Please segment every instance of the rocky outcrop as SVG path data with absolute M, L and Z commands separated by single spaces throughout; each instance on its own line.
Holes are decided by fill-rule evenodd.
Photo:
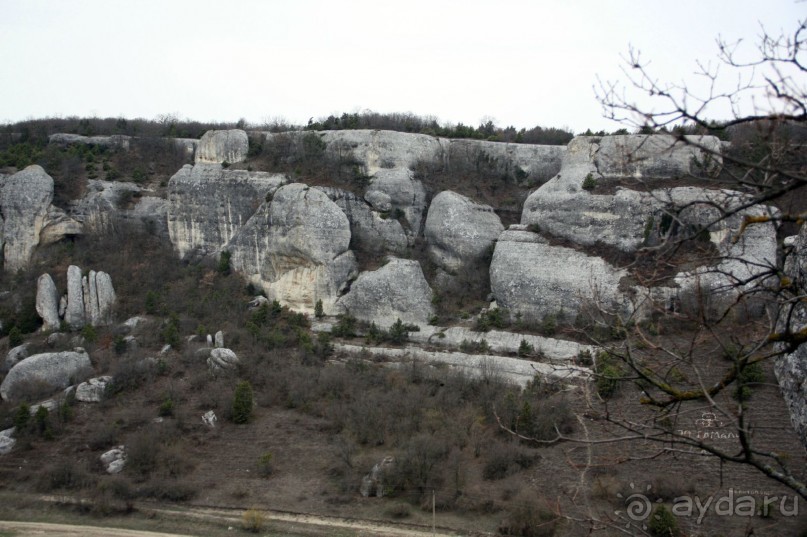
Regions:
M 521 226 L 515 226 L 500 236 L 495 248 L 490 269 L 491 289 L 498 306 L 505 309 L 513 316 L 520 314 L 528 321 L 541 321 L 546 315 L 561 315 L 573 317 L 587 304 L 593 305 L 624 314 L 630 314 L 634 309 L 628 293 L 623 293 L 619 288 L 620 281 L 627 275 L 627 271 L 612 267 L 602 258 L 590 256 L 570 248 L 550 245 L 545 239 Z
M 198 164 L 194 166 L 186 165 L 170 179 L 168 187 L 168 210 L 167 219 L 170 238 L 178 254 L 182 257 L 211 255 L 222 249 L 246 223 L 266 199 L 271 197 L 286 180 L 284 175 L 242 170 L 229 170 L 214 164 Z
M 234 370 L 239 364 L 239 360 L 235 352 L 230 349 L 218 347 L 210 350 L 207 360 L 207 364 L 211 372 L 215 373 L 218 372 L 230 370 Z
M 298 311 L 313 312 L 316 302 L 321 299 L 325 313 L 331 313 L 336 300 L 356 273 L 356 259 L 349 249 L 351 238 L 350 224 L 344 212 L 322 191 L 299 183 L 295 183 L 278 188 L 271 202 L 265 202 L 236 235 L 226 247 L 232 254 L 231 262 L 234 269 L 240 272 L 254 284 L 263 288 L 269 298 Z
M 5 178 L 0 189 L 0 209 L 3 219 L 3 248 L 4 266 L 7 271 L 17 271 L 27 266 L 36 247 L 40 242 L 40 233 L 45 225 L 49 208 L 53 197 L 53 180 L 39 165 L 31 165 L 23 170 Z
M 12 438 L 15 431 L 15 428 L 11 428 L 0 431 L 0 456 L 11 452 L 16 444 L 16 439 Z
M 157 235 L 162 238 L 168 238 L 167 218 L 168 208 L 168 201 L 131 182 L 115 181 L 88 180 L 87 191 L 81 199 L 71 202 L 70 217 L 81 224 L 83 230 L 89 233 L 104 233 L 117 230 L 123 225 L 130 225 L 136 229 Z
M 49 274 L 42 274 L 37 281 L 36 304 L 36 311 L 43 320 L 42 331 L 50 331 L 59 330 L 61 321 L 58 312 L 59 300 L 59 295 L 55 283 Z
M 87 377 L 93 371 L 89 356 L 83 348 L 77 348 L 71 351 L 37 354 L 25 359 L 13 367 L 0 385 L 0 395 L 4 401 L 13 402 L 46 394 L 65 389 L 74 381 Z
M 69 237 L 74 237 L 84 233 L 84 229 L 81 223 L 71 217 L 63 210 L 51 205 L 48 209 L 42 228 L 40 232 L 39 243 L 43 245 L 54 243 Z
M 565 150 L 565 146 L 552 146 L 504 143 L 478 140 L 459 140 L 434 137 L 429 135 L 379 130 L 344 130 L 297 133 L 262 133 L 269 140 L 284 140 L 298 143 L 303 136 L 319 136 L 328 157 L 341 162 L 350 161 L 360 164 L 368 176 L 375 176 L 380 170 L 405 169 L 413 170 L 423 163 L 433 169 L 449 169 L 459 172 L 485 172 L 518 184 L 529 186 L 541 184 L 557 174 Z
M 77 330 L 83 327 L 86 322 L 83 294 L 82 279 L 81 269 L 74 265 L 69 265 L 67 272 L 67 300 L 64 314 L 64 319 L 70 328 Z
M 337 302 L 338 308 L 361 320 L 375 323 L 380 327 L 388 327 L 399 319 L 408 324 L 427 324 L 434 313 L 432 302 L 432 291 L 425 278 L 419 263 L 414 260 L 392 258 L 378 270 L 361 273 L 352 285 L 349 292 Z
M 203 135 L 198 144 L 195 157 L 195 163 L 214 163 L 218 164 L 227 163 L 231 164 L 241 162 L 246 159 L 249 147 L 248 137 L 245 131 L 238 129 L 232 129 L 230 130 L 218 130 L 208 131 Z
M 82 276 L 82 271 L 78 266 L 70 265 L 67 271 L 67 293 L 63 309 L 58 297 L 58 293 L 51 277 L 47 273 L 39 277 L 37 291 L 37 311 L 44 321 L 43 330 L 54 330 L 60 328 L 62 319 L 72 330 L 78 330 L 87 324 L 99 326 L 112 324 L 114 306 L 117 300 L 111 278 L 107 273 L 90 270 L 86 276 Z
M 405 230 L 411 238 L 419 235 L 424 215 L 427 205 L 426 192 L 421 182 L 414 178 L 414 174 L 411 170 L 404 168 L 397 168 L 393 169 L 380 169 L 372 178 L 365 194 L 365 200 L 376 210 L 396 218 L 403 217 L 406 224 Z
M 374 465 L 370 472 L 363 477 L 360 489 L 360 492 L 363 497 L 375 496 L 380 498 L 384 496 L 385 489 L 384 484 L 384 478 L 386 473 L 392 470 L 395 464 L 395 459 L 391 456 L 387 456 L 380 462 Z
M 126 455 L 124 446 L 120 445 L 103 453 L 100 457 L 100 459 L 105 468 L 106 472 L 110 474 L 116 474 L 121 472 L 125 468 Z
M 686 179 L 690 174 L 701 171 L 699 163 L 708 161 L 715 162 L 711 166 L 719 166 L 719 162 L 707 152 L 679 142 L 671 135 L 640 136 L 578 137 L 569 142 L 560 173 L 530 195 L 524 205 L 521 224 L 540 226 L 542 230 L 582 245 L 606 244 L 631 253 L 644 243 L 644 230 L 653 216 L 666 210 L 669 196 L 667 190 L 654 190 L 654 185 L 660 180 Z M 596 194 L 582 186 L 588 181 L 601 185 L 625 183 L 629 188 L 617 188 L 614 194 Z M 719 150 L 719 141 L 713 137 L 700 137 L 698 143 Z
M 351 238 L 351 249 L 361 251 L 368 254 L 381 255 L 385 253 L 402 253 L 408 245 L 407 237 L 404 230 L 399 221 L 391 216 L 389 212 L 382 212 L 374 211 L 367 202 L 357 195 L 340 189 L 324 187 L 315 187 L 324 192 L 345 214 L 350 222 Z
M 75 395 L 75 399 L 80 402 L 91 403 L 96 403 L 103 400 L 107 386 L 112 380 L 112 376 L 103 376 L 92 378 L 79 384 L 76 388 Z
M 48 136 L 48 142 L 51 144 L 64 146 L 77 144 L 92 145 L 111 148 L 120 148 L 126 150 L 130 148 L 132 137 L 124 135 L 94 136 L 84 136 L 76 134 L 62 133 L 56 133 Z
M 802 344 L 792 352 L 786 352 L 774 360 L 774 371 L 781 391 L 790 413 L 791 421 L 803 445 L 807 450 L 807 344 Z M 787 274 L 793 281 L 795 288 L 803 290 L 807 287 L 807 225 L 802 225 L 799 235 L 787 241 L 790 249 L 785 268 Z M 785 305 L 779 313 L 780 320 L 776 329 L 782 332 L 789 328 L 794 333 L 807 328 L 807 307 L 802 301 L 792 305 Z M 785 351 L 784 346 L 779 349 Z
M 424 233 L 428 246 L 428 254 L 435 264 L 451 275 L 466 270 L 479 269 L 478 265 L 492 252 L 493 245 L 504 229 L 500 219 L 490 206 L 479 204 L 466 197 L 451 191 L 444 191 L 434 197 L 430 206 L 424 229 Z

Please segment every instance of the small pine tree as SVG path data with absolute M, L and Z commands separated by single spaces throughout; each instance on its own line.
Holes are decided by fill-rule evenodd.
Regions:
M 252 416 L 253 410 L 253 391 L 251 385 L 248 381 L 241 381 L 236 387 L 234 394 L 232 409 L 232 421 L 237 424 L 244 424 L 249 422 Z
M 518 356 L 523 357 L 528 356 L 534 353 L 534 349 L 533 345 L 529 344 L 525 339 L 522 339 L 519 346 L 518 351 Z
M 22 344 L 24 340 L 22 334 L 20 330 L 16 325 L 10 329 L 8 336 L 9 338 L 9 347 L 11 348 L 16 347 Z
M 314 310 L 314 314 L 316 318 L 320 318 L 324 316 L 323 304 L 321 299 L 320 299 L 316 301 L 316 302 Z
M 665 505 L 661 504 L 655 508 L 649 520 L 648 529 L 651 536 L 656 537 L 675 537 L 679 535 L 677 520 L 669 509 Z
M 225 250 L 220 253 L 219 261 L 217 267 L 217 271 L 224 275 L 229 275 L 231 270 L 231 252 Z

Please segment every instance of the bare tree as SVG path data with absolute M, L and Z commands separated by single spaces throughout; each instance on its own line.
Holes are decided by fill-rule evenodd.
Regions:
M 774 368 L 802 444 L 807 444 L 807 289 L 807 116 L 807 19 L 799 21 L 791 34 L 772 35 L 764 29 L 751 55 L 744 43 L 718 39 L 717 63 L 700 63 L 697 83 L 669 84 L 659 80 L 637 50 L 631 49 L 625 59 L 624 82 L 599 82 L 596 91 L 605 116 L 638 133 L 668 133 L 677 143 L 692 146 L 722 163 L 718 174 L 713 166 L 701 166 L 702 173 L 690 178 L 710 194 L 721 188 L 721 197 L 708 194 L 680 205 L 668 204 L 661 215 L 666 224 L 656 228 L 656 241 L 647 241 L 630 266 L 641 283 L 648 286 L 683 269 L 695 257 L 714 268 L 706 273 L 721 275 L 721 285 L 698 285 L 688 307 L 666 302 L 647 302 L 642 316 L 625 316 L 599 305 L 585 334 L 603 349 L 593 360 L 594 377 L 586 396 L 588 409 L 576 432 L 545 440 L 513 434 L 539 445 L 567 443 L 581 446 L 579 465 L 583 474 L 592 467 L 592 447 L 626 443 L 625 456 L 612 462 L 669 457 L 710 458 L 720 465 L 743 465 L 784 486 L 803 499 L 807 499 L 804 457 L 787 458 L 780 434 L 766 428 L 767 404 L 759 399 L 755 387 L 773 382 L 768 373 Z M 780 247 L 775 262 L 759 263 L 743 275 L 722 268 L 732 255 L 714 251 L 701 236 L 729 218 L 735 220 L 733 241 L 739 242 L 760 226 L 777 226 Z M 609 399 L 613 391 L 635 388 L 639 406 L 612 405 Z M 694 227 L 686 211 L 706 207 L 710 216 Z M 704 141 L 704 133 L 732 141 L 719 147 Z M 716 308 L 713 294 L 722 294 L 723 302 Z M 779 432 L 791 425 L 780 419 Z M 755 211 L 764 204 L 775 208 Z M 718 114 L 729 119 L 715 122 Z

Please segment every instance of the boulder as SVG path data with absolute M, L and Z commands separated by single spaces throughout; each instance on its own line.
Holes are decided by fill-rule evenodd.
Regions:
M 84 349 L 79 347 L 71 351 L 38 354 L 30 357 L 20 362 L 13 367 L 0 385 L 0 396 L 6 401 L 15 402 L 19 400 L 64 389 L 73 382 L 87 377 L 93 371 L 89 356 Z
M 187 164 L 171 178 L 168 185 L 168 200 L 167 223 L 170 239 L 180 257 L 204 256 L 218 253 L 242 228 L 266 199 L 271 197 L 280 186 L 286 182 L 286 176 L 278 174 L 223 169 L 220 165 L 198 164 L 192 167 Z
M 444 191 L 434 197 L 428 211 L 424 231 L 430 258 L 434 263 L 448 273 L 453 274 L 466 270 L 478 269 L 478 265 L 491 253 L 495 242 L 504 229 L 500 219 L 490 206 L 477 203 L 466 197 L 451 191 Z
M 356 274 L 356 263 L 354 255 L 349 249 L 351 238 L 350 224 L 344 212 L 320 190 L 297 182 L 278 188 L 271 202 L 265 202 L 225 248 L 232 253 L 231 261 L 232 267 L 243 274 L 251 283 L 261 287 L 269 298 L 298 311 L 313 313 L 316 302 L 322 300 L 324 312 L 330 313 L 337 298 Z
M 195 163 L 211 163 L 220 164 L 225 162 L 231 164 L 241 162 L 246 159 L 248 153 L 249 147 L 248 137 L 245 131 L 238 129 L 233 129 L 229 130 L 212 130 L 205 133 L 200 140 L 196 152 Z
M 43 320 L 42 331 L 54 331 L 59 329 L 61 321 L 59 317 L 59 295 L 57 289 L 53 280 L 49 274 L 42 274 L 37 280 L 36 303 L 36 311 Z
M 4 179 L 0 191 L 0 210 L 3 216 L 3 250 L 5 270 L 13 272 L 27 267 L 33 253 L 40 240 L 40 233 L 45 225 L 47 214 L 53 198 L 53 180 L 39 165 L 32 165 Z
M 324 187 L 316 187 L 327 195 L 345 214 L 350 222 L 351 238 L 351 249 L 373 255 L 382 255 L 386 253 L 403 253 L 408 245 L 407 236 L 400 222 L 391 216 L 389 212 L 380 213 L 373 210 L 365 200 L 354 194 L 340 189 Z
M 29 356 L 29 351 L 30 343 L 23 343 L 23 344 L 15 347 L 9 350 L 6 357 L 2 368 L 2 372 L 7 372 L 18 363 Z
M 203 424 L 211 428 L 215 428 L 217 421 L 217 416 L 213 410 L 208 410 L 202 417 Z
M 79 384 L 76 389 L 75 396 L 76 400 L 80 402 L 91 403 L 96 403 L 101 401 L 104 397 L 107 386 L 112 380 L 112 376 L 102 376 L 89 379 L 85 382 Z
M 105 468 L 106 472 L 110 474 L 116 474 L 121 472 L 125 466 L 126 457 L 124 445 L 121 445 L 109 450 L 101 455 L 100 459 Z
M 16 428 L 11 428 L 0 431 L 0 456 L 11 452 L 17 441 L 12 437 Z
M 426 206 L 426 192 L 421 182 L 414 178 L 414 174 L 411 170 L 404 168 L 395 168 L 393 169 L 379 169 L 372 178 L 365 194 L 365 200 L 376 210 L 398 219 L 402 217 L 405 224 L 405 230 L 410 237 L 419 235 Z
M 215 348 L 210 350 L 207 362 L 210 371 L 214 373 L 226 370 L 233 370 L 238 366 L 239 360 L 235 352 L 230 349 L 224 348 Z
M 223 332 L 220 330 L 215 333 L 214 340 L 214 346 L 217 348 L 223 348 L 224 346 L 224 336 Z
M 378 270 L 361 273 L 352 285 L 350 291 L 338 301 L 337 306 L 345 312 L 359 319 L 375 323 L 381 327 L 389 327 L 399 318 L 406 324 L 427 324 L 434 313 L 432 302 L 433 294 L 418 262 L 414 260 L 392 258 Z
M 513 316 L 520 314 L 526 321 L 541 321 L 545 316 L 562 314 L 573 319 L 583 306 L 589 304 L 627 315 L 633 311 L 630 296 L 619 289 L 620 280 L 627 275 L 627 270 L 614 268 L 601 258 L 587 255 L 571 248 L 549 245 L 545 239 L 520 227 L 506 231 L 498 238 L 490 268 L 491 290 L 498 306 L 506 310 Z

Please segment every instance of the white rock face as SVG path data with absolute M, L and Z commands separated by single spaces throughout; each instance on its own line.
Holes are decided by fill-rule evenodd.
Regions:
M 73 237 L 85 233 L 82 224 L 70 217 L 60 208 L 50 205 L 47 211 L 40 234 L 40 244 L 45 245 L 57 242 L 67 237 Z
M 107 385 L 112 381 L 112 376 L 102 376 L 89 379 L 88 381 L 81 383 L 77 386 L 75 396 L 77 401 L 88 403 L 95 403 L 99 402 L 103 399 Z
M 219 371 L 235 369 L 239 363 L 239 360 L 235 352 L 230 349 L 224 348 L 213 348 L 210 352 L 207 362 L 209 369 L 214 373 Z
M 403 168 L 379 169 L 371 180 L 370 184 L 365 194 L 365 199 L 375 210 L 389 213 L 395 216 L 395 212 L 401 211 L 407 224 L 406 230 L 408 235 L 413 237 L 419 234 L 426 207 L 426 192 L 421 182 L 414 178 L 414 173 L 410 170 Z
M 53 331 L 60 329 L 60 321 L 58 309 L 59 303 L 59 295 L 57 289 L 53 280 L 49 274 L 43 274 L 37 279 L 36 310 L 43 320 L 42 331 Z
M 428 254 L 433 262 L 448 273 L 455 273 L 467 269 L 472 269 L 490 253 L 495 242 L 504 229 L 500 219 L 490 206 L 476 203 L 471 199 L 451 191 L 445 191 L 435 196 L 429 208 L 424 230 L 424 234 L 428 244 Z
M 86 378 L 92 371 L 92 365 L 88 354 L 81 348 L 77 348 L 71 351 L 52 353 L 46 353 L 34 355 L 20 362 L 11 369 L 0 386 L 0 396 L 6 401 L 16 401 L 27 396 L 31 396 L 61 390 L 70 385 L 72 379 Z
M 119 181 L 88 180 L 86 193 L 82 198 L 73 202 L 70 211 L 71 218 L 78 222 L 84 231 L 94 233 L 102 233 L 114 230 L 121 224 L 131 225 L 138 229 L 167 238 L 168 234 L 167 223 L 168 200 L 150 194 L 150 191 L 140 188 L 136 183 Z
M 262 287 L 269 298 L 298 311 L 313 312 L 316 302 L 322 300 L 324 311 L 330 313 L 336 300 L 351 278 L 356 276 L 356 263 L 352 252 L 348 250 L 351 238 L 350 224 L 344 212 L 320 190 L 298 183 L 279 187 L 270 204 L 265 202 L 226 247 L 232 254 L 231 262 L 234 269 L 242 273 L 253 283 Z
M 427 163 L 431 168 L 459 171 L 469 170 L 478 171 L 480 164 L 484 165 L 487 172 L 524 185 L 536 185 L 546 181 L 558 172 L 565 147 L 524 144 L 514 144 L 474 140 L 451 140 L 427 135 L 379 130 L 344 130 L 297 133 L 263 133 L 269 141 L 277 137 L 294 140 L 307 135 L 317 134 L 324 144 L 326 153 L 333 159 L 351 159 L 359 163 L 369 176 L 375 176 L 380 170 L 403 169 L 413 169 L 420 163 Z
M 538 225 L 542 230 L 582 245 L 590 246 L 598 242 L 632 253 L 644 243 L 644 230 L 652 216 L 663 210 L 668 194 L 666 190 L 651 190 L 658 179 L 668 180 L 687 177 L 691 173 L 701 171 L 695 163 L 715 160 L 711 167 L 721 164 L 701 150 L 685 145 L 666 135 L 639 136 L 578 137 L 569 142 L 560 173 L 529 196 L 524 205 L 521 224 Z M 608 184 L 614 181 L 630 179 L 636 189 L 620 188 L 613 194 L 592 194 L 581 187 L 589 175 L 600 184 Z M 719 150 L 719 141 L 713 137 L 699 137 L 698 142 Z
M 224 346 L 224 336 L 222 331 L 217 331 L 214 337 L 215 345 L 215 347 L 219 348 L 223 348 Z
M 27 266 L 36 247 L 40 241 L 40 233 L 44 226 L 53 195 L 53 180 L 39 165 L 32 165 L 4 179 L 0 191 L 0 210 L 3 216 L 3 252 L 6 271 L 16 271 Z
M 227 170 L 218 165 L 198 164 L 192 167 L 187 164 L 170 179 L 168 187 L 169 204 L 167 218 L 169 236 L 178 254 L 183 258 L 193 255 L 209 255 L 217 252 L 228 243 L 253 215 L 258 207 L 286 181 L 285 175 L 262 172 L 249 172 L 245 170 Z
M 599 257 L 588 256 L 570 248 L 549 245 L 539 235 L 519 229 L 514 232 L 506 231 L 501 235 L 496 245 L 490 269 L 491 289 L 499 307 L 504 308 L 512 315 L 521 314 L 526 321 L 541 321 L 545 316 L 561 314 L 574 318 L 583 306 L 594 301 L 606 308 L 622 313 L 633 311 L 629 298 L 618 290 L 620 280 L 627 275 L 627 271 L 616 269 Z
M 226 162 L 231 164 L 241 162 L 246 159 L 248 152 L 248 137 L 245 131 L 237 129 L 230 130 L 218 130 L 208 131 L 203 135 L 198 144 L 195 159 L 196 163 L 213 163 L 220 164 Z
M 375 212 L 366 201 L 352 193 L 340 189 L 324 187 L 315 187 L 325 193 L 345 214 L 350 222 L 351 238 L 351 249 L 379 255 L 386 253 L 402 253 L 408 246 L 407 236 L 399 221 L 386 213 Z
M 434 312 L 432 304 L 432 291 L 425 278 L 419 263 L 414 260 L 391 258 L 387 264 L 375 271 L 361 273 L 352 285 L 350 291 L 337 302 L 338 307 L 358 319 L 376 323 L 380 327 L 389 327 L 399 318 L 406 324 L 427 324 Z

